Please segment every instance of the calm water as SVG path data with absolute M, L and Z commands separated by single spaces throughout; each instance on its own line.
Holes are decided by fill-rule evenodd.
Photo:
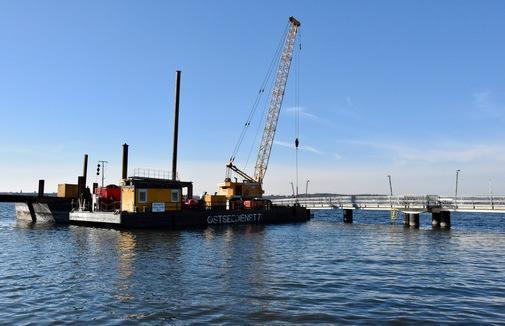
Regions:
M 421 216 L 422 229 L 413 230 L 389 223 L 388 213 L 355 213 L 354 225 L 343 225 L 340 211 L 316 211 L 314 220 L 304 224 L 259 226 L 239 226 L 193 231 L 124 231 L 72 226 L 30 226 L 16 221 L 13 205 L 0 203 L 0 323 L 10 323 L 92 321 L 113 324 L 128 322 L 182 323 L 197 322 L 259 323 L 270 322 L 330 323 L 337 322 L 367 323 L 372 322 L 505 322 L 505 215 L 453 215 L 453 228 L 449 231 L 431 230 L 429 215 Z

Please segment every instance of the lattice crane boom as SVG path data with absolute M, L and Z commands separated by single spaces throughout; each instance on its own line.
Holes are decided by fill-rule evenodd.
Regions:
M 290 26 L 284 44 L 271 96 L 270 97 L 268 112 L 262 138 L 260 145 L 255 167 L 254 179 L 261 184 L 266 172 L 271 151 L 276 130 L 281 107 L 288 78 L 291 63 L 293 55 L 294 46 L 300 22 L 293 17 L 289 17 Z

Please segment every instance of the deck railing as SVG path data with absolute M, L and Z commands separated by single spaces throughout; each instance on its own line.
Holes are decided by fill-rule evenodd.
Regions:
M 167 170 L 156 169 L 144 168 L 135 168 L 134 170 L 133 168 L 133 173 L 132 177 L 151 178 L 153 179 L 168 180 L 172 179 L 172 172 Z M 176 179 L 178 179 L 178 175 L 176 175 Z

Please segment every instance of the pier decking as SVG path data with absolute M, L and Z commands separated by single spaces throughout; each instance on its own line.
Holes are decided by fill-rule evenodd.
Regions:
M 493 197 L 474 196 L 472 197 L 443 197 L 435 195 L 415 196 L 407 196 L 359 195 L 337 195 L 333 196 L 328 196 L 289 198 L 273 199 L 272 202 L 279 205 L 293 205 L 297 202 L 301 206 L 311 209 L 350 209 L 373 210 L 383 210 L 387 211 L 394 210 L 405 212 L 428 212 L 453 211 L 465 212 L 500 213 L 505 213 L 505 196 Z

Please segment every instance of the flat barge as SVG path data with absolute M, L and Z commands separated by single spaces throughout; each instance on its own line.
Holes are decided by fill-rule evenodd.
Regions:
M 205 193 L 200 199 L 193 198 L 193 183 L 189 181 L 181 181 L 174 178 L 161 178 L 158 174 L 146 172 L 139 172 L 127 178 L 128 162 L 128 145 L 124 143 L 123 148 L 122 178 L 119 186 L 111 185 L 104 187 L 97 187 L 96 183 L 91 194 L 89 190 L 79 194 L 79 200 L 74 202 L 73 208 L 68 214 L 68 219 L 54 219 L 58 223 L 125 228 L 177 229 L 198 228 L 204 228 L 215 225 L 244 224 L 271 224 L 305 222 L 310 219 L 310 211 L 298 205 L 288 206 L 273 205 L 270 200 L 237 193 L 248 189 L 241 183 L 237 183 L 226 180 L 221 186 L 219 194 L 210 195 Z M 174 169 L 171 175 L 177 175 Z M 87 164 L 85 155 L 85 168 Z
M 160 229 L 177 229 L 206 228 L 210 226 L 220 225 L 241 224 L 275 224 L 286 223 L 305 222 L 310 219 L 310 211 L 302 207 L 272 207 L 271 210 L 248 211 L 244 210 L 233 211 L 227 210 L 199 211 L 189 209 L 171 213 L 154 212 L 148 213 L 104 212 L 80 212 L 78 211 L 69 213 L 69 223 L 77 225 L 85 225 L 127 228 Z
M 124 211 L 84 211 L 75 207 L 75 201 L 57 197 L 47 196 L 0 195 L 0 202 L 15 202 L 16 218 L 22 221 L 34 223 L 44 223 L 67 224 L 89 226 L 132 229 L 186 229 L 205 228 L 218 225 L 302 223 L 311 219 L 310 210 L 299 206 L 279 206 L 273 205 L 267 209 L 250 210 L 242 209 L 231 210 L 227 209 L 183 208 L 179 211 L 159 212 L 145 212 L 133 213 Z

